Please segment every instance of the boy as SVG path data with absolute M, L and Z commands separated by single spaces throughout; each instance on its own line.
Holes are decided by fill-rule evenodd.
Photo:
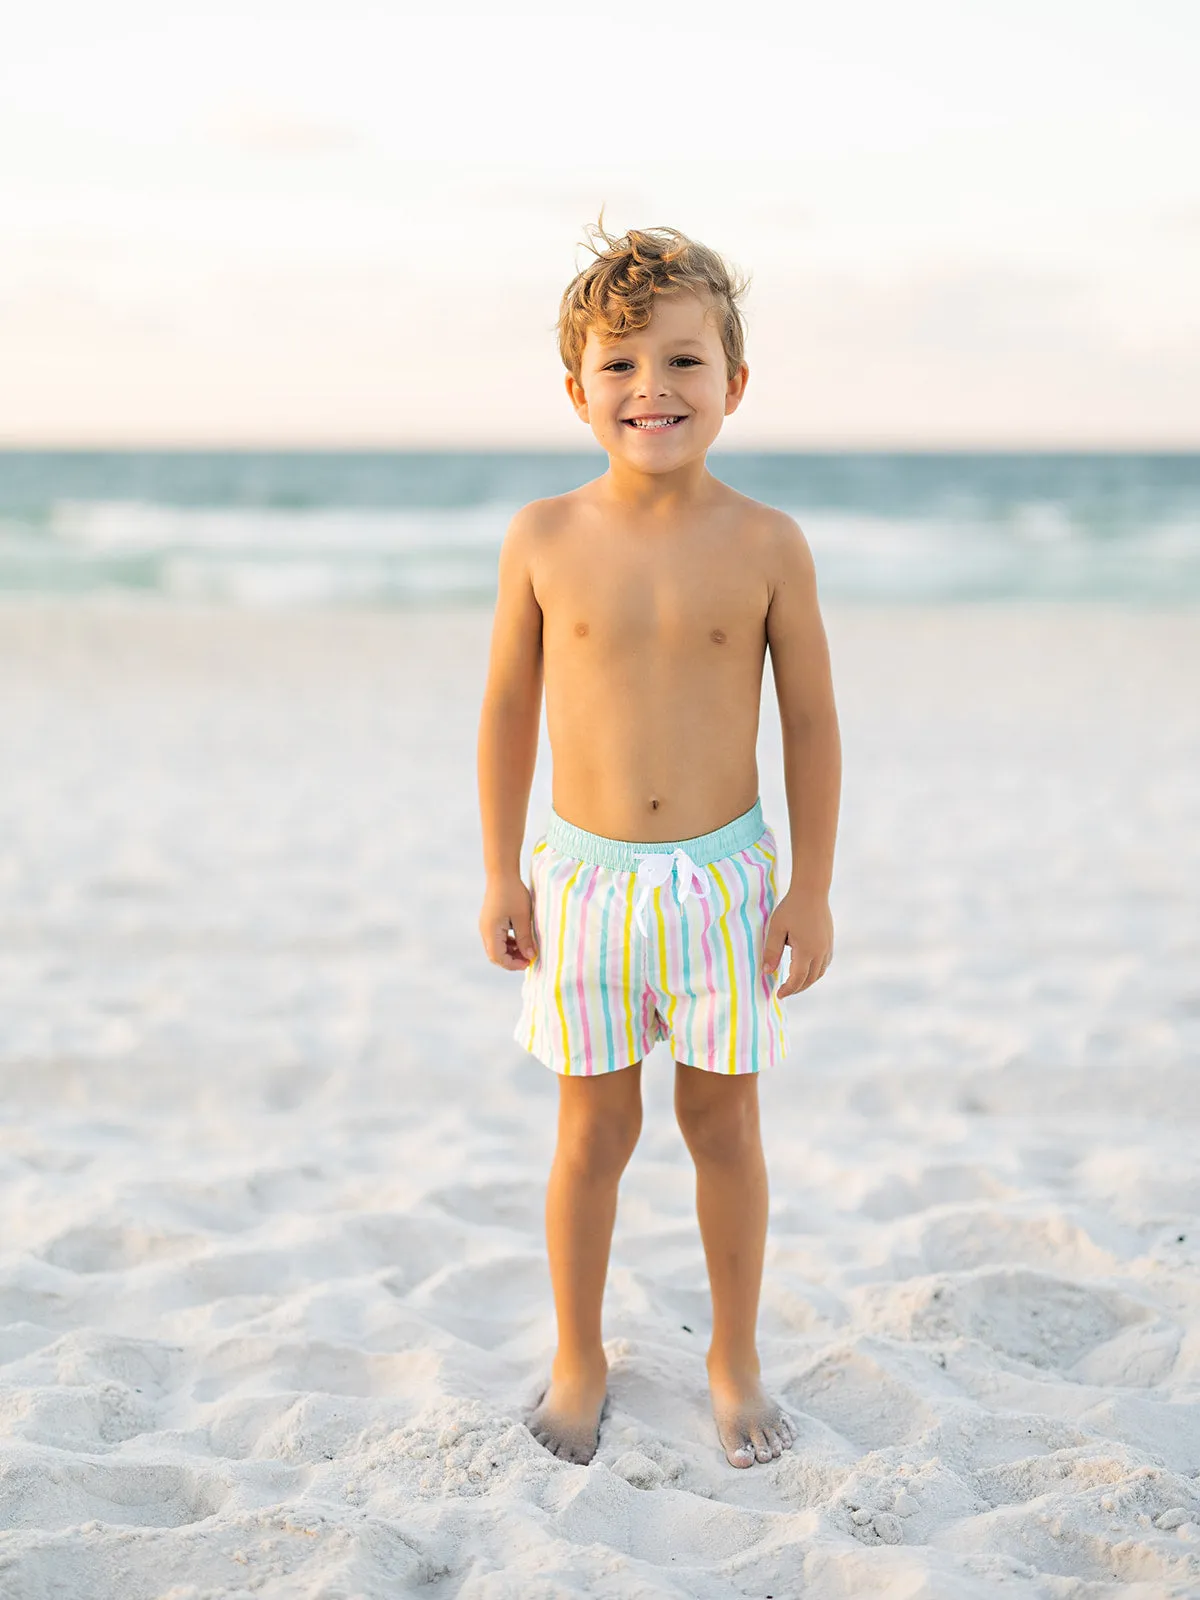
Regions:
M 488 677 L 479 732 L 479 787 L 487 884 L 479 926 L 490 961 L 525 975 L 516 1040 L 560 1075 L 558 1142 L 547 1190 L 546 1232 L 559 1338 L 548 1387 L 528 1422 L 535 1438 L 560 1458 L 585 1464 L 595 1453 L 607 1389 L 600 1312 L 621 1174 L 641 1131 L 641 1058 L 663 1037 L 676 1057 L 675 1110 L 696 1170 L 697 1210 L 712 1294 L 713 1326 L 707 1364 L 715 1423 L 728 1461 L 737 1468 L 776 1458 L 796 1437 L 791 1420 L 762 1388 L 755 1336 L 769 1198 L 758 1120 L 757 1074 L 786 1051 L 780 1000 L 817 982 L 832 959 L 832 923 L 828 903 L 840 786 L 840 746 L 826 643 L 808 545 L 792 519 L 729 489 L 706 470 L 706 452 L 747 387 L 739 285 L 717 254 L 671 229 L 632 230 L 619 239 L 593 228 L 594 258 L 564 292 L 558 330 L 569 399 L 609 456 L 607 472 L 578 490 L 526 506 L 512 521 L 502 546 Z M 758 801 L 756 742 L 764 656 L 769 647 L 780 709 L 793 867 L 788 892 L 776 900 L 776 842 Z M 537 748 L 543 676 L 553 771 L 551 815 L 533 850 L 530 890 L 522 883 L 520 857 Z M 786 982 L 777 973 L 785 944 L 792 950 Z

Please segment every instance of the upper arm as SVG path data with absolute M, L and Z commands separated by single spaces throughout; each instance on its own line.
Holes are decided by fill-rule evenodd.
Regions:
M 767 613 L 767 636 L 782 726 L 803 726 L 819 715 L 833 710 L 833 691 L 827 640 L 818 602 L 815 568 L 809 545 L 797 523 L 783 512 L 773 513 L 771 596 Z
M 542 519 L 536 503 L 517 512 L 507 530 L 499 554 L 497 599 L 494 613 L 486 697 L 540 703 L 542 683 L 542 612 L 534 593 L 532 568 Z

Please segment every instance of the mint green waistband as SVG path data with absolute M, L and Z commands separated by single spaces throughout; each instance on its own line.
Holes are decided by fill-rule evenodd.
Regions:
M 697 866 L 705 866 L 745 849 L 756 842 L 766 830 L 760 797 L 749 810 L 717 830 L 685 840 L 642 842 L 617 840 L 589 832 L 566 821 L 551 808 L 544 836 L 551 847 L 572 859 L 616 870 L 637 872 L 641 855 L 669 854 L 681 848 Z

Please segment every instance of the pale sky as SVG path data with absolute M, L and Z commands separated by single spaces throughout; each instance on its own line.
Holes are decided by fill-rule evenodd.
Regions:
M 672 224 L 703 239 L 750 273 L 747 400 L 722 437 L 730 447 L 1200 447 L 1200 125 L 1195 88 L 1200 12 L 1195 0 L 1143 0 L 1140 5 L 1031 0 L 658 7 L 415 5 L 348 0 L 64 4 L 49 0 L 5 15 L 0 63 L 0 444 L 586 446 L 591 439 L 567 406 L 553 332 L 559 294 L 584 256 L 577 243 L 603 201 L 609 226 Z

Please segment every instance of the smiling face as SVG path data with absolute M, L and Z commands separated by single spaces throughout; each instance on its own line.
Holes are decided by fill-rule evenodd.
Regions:
M 684 288 L 656 297 L 648 326 L 614 339 L 604 339 L 589 328 L 578 378 L 568 374 L 566 387 L 576 410 L 611 458 L 639 471 L 658 474 L 671 471 L 703 455 L 718 435 L 724 418 L 739 405 L 748 374 L 743 363 L 731 379 L 711 300 Z

